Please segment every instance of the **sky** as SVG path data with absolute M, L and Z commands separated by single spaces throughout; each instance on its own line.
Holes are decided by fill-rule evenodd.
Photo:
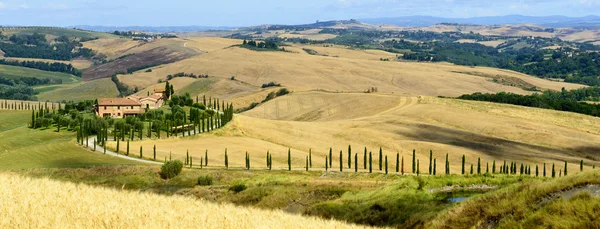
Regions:
M 0 25 L 61 26 L 88 25 L 117 26 L 185 26 L 195 25 L 204 26 L 246 26 L 266 24 L 303 24 L 317 21 L 422 15 L 441 17 L 457 17 L 500 16 L 514 14 L 533 16 L 561 15 L 570 16 L 600 15 L 600 0 L 246 0 L 242 1 L 226 0 L 170 0 L 166 1 L 148 0 L 24 0 L 0 0 Z

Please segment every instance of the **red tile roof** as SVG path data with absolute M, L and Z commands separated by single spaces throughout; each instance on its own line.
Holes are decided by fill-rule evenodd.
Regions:
M 141 104 L 139 102 L 124 98 L 99 98 L 98 101 L 98 105 L 101 106 L 141 106 Z

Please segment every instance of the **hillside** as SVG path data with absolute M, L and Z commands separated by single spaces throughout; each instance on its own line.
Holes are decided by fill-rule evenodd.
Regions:
M 218 204 L 201 201 L 186 197 L 168 196 L 138 192 L 126 192 L 113 189 L 93 187 L 42 179 L 23 178 L 17 175 L 7 174 L 0 174 L 0 192 L 5 194 L 0 197 L 0 212 L 11 212 L 0 221 L 0 227 L 27 227 L 62 228 L 101 227 L 114 228 L 134 227 L 155 228 L 188 227 L 221 228 L 365 228 L 342 223 L 342 222 L 288 214 L 278 211 L 259 210 L 246 207 L 236 207 L 230 204 Z
M 132 143 L 132 148 L 139 148 L 140 144 L 147 148 L 156 144 L 158 158 L 168 157 L 170 153 L 177 158 L 184 158 L 187 150 L 195 157 L 200 158 L 207 149 L 210 157 L 220 164 L 226 147 L 230 156 L 230 166 L 242 166 L 245 152 L 251 152 L 253 163 L 262 164 L 266 150 L 271 150 L 276 167 L 283 167 L 287 158 L 287 149 L 291 148 L 293 164 L 302 165 L 308 150 L 312 147 L 314 160 L 322 162 L 330 147 L 336 152 L 344 150 L 350 145 L 360 154 L 365 146 L 370 151 L 377 152 L 381 146 L 385 155 L 394 156 L 398 152 L 409 160 L 413 149 L 417 149 L 417 158 L 427 162 L 429 150 L 433 150 L 434 156 L 440 160 L 449 152 L 453 174 L 460 171 L 460 156 L 466 155 L 468 164 L 476 164 L 478 156 L 484 162 L 512 160 L 530 164 L 557 163 L 567 160 L 573 172 L 578 169 L 578 160 L 586 160 L 586 167 L 592 167 L 592 160 L 597 160 L 600 119 L 572 113 L 499 104 L 428 97 L 406 97 L 394 95 L 341 94 L 318 92 L 306 92 L 287 95 L 270 101 L 236 117 L 233 122 L 223 129 L 210 134 L 189 138 L 146 141 Z
M 4 65 L 0 65 L 0 77 L 11 79 L 17 79 L 23 77 L 32 77 L 40 79 L 49 79 L 53 81 L 62 81 L 62 84 L 70 84 L 80 82 L 80 78 L 76 77 L 76 76 L 64 73 L 58 72 L 43 71 L 41 70 L 30 68 L 14 66 Z
M 559 90 L 564 87 L 568 89 L 581 87 L 582 85 L 554 82 L 510 71 L 490 68 L 459 66 L 443 63 L 389 62 L 378 60 L 382 58 L 393 58 L 394 54 L 381 51 L 363 50 L 352 50 L 342 47 L 293 46 L 286 48 L 293 52 L 258 52 L 235 47 L 228 48 L 228 44 L 235 44 L 236 40 L 213 38 L 202 38 L 189 41 L 188 46 L 195 47 L 206 52 L 199 55 L 174 63 L 152 68 L 152 73 L 139 72 L 129 75 L 120 75 L 119 79 L 131 87 L 145 88 L 154 85 L 159 80 L 165 80 L 167 75 L 182 72 L 198 74 L 206 74 L 228 80 L 232 75 L 237 80 L 259 87 L 263 84 L 274 81 L 294 90 L 305 90 L 320 89 L 330 91 L 360 92 L 375 87 L 381 92 L 406 94 L 410 95 L 453 96 L 476 92 L 493 92 L 504 91 L 522 94 L 532 93 L 524 90 L 534 86 L 540 89 Z M 329 56 L 311 55 L 301 49 L 308 48 Z M 212 44 L 225 43 L 219 47 Z
M 136 164 L 136 163 L 91 152 L 77 145 L 75 141 L 75 133 L 64 131 L 57 133 L 52 130 L 32 130 L 27 127 L 31 117 L 31 111 L 14 111 L 0 110 L 0 139 L 2 139 L 2 144 L 0 144 L 0 170 L 14 170 L 25 169 L 50 168 L 81 167 L 99 165 Z

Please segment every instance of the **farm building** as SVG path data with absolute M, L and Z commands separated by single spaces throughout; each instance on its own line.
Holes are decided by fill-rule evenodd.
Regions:
M 164 103 L 165 91 L 164 89 L 155 89 L 153 94 L 147 97 L 142 97 L 135 95 L 131 95 L 126 98 L 102 98 L 98 99 L 98 103 L 96 107 L 96 115 L 100 117 L 125 118 L 124 117 L 145 113 L 146 109 L 157 109 L 161 107 Z

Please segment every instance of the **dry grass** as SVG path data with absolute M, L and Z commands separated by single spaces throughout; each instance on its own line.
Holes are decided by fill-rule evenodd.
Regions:
M 446 153 L 450 154 L 451 170 L 455 173 L 460 171 L 460 158 L 464 153 L 467 157 L 467 165 L 477 163 L 477 158 L 481 157 L 483 164 L 497 160 L 498 166 L 503 160 L 516 161 L 530 164 L 553 163 L 561 164 L 565 160 L 570 161 L 570 171 L 578 171 L 578 160 L 585 159 L 587 168 L 592 166 L 592 159 L 598 160 L 596 154 L 600 137 L 600 118 L 570 113 L 508 105 L 427 97 L 404 97 L 393 95 L 343 95 L 318 92 L 296 93 L 273 100 L 235 118 L 225 129 L 197 137 L 137 142 L 133 143 L 133 149 L 137 149 L 141 143 L 147 150 L 156 144 L 160 161 L 171 152 L 174 158 L 183 158 L 188 149 L 196 162 L 208 150 L 212 165 L 222 166 L 225 147 L 229 149 L 230 160 L 233 166 L 244 167 L 243 159 L 246 151 L 252 154 L 252 163 L 263 166 L 266 151 L 270 150 L 273 156 L 275 167 L 286 167 L 287 149 L 291 147 L 294 167 L 302 168 L 309 149 L 313 149 L 313 162 L 320 168 L 324 167 L 324 156 L 328 154 L 329 147 L 333 147 L 334 157 L 342 150 L 346 152 L 348 145 L 352 145 L 354 153 L 359 153 L 360 162 L 364 147 L 376 154 L 380 146 L 385 154 L 395 159 L 395 153 L 402 153 L 407 167 L 412 159 L 411 151 L 417 149 L 417 159 L 424 163 L 428 161 L 429 150 L 433 150 L 440 170 Z M 342 104 L 335 104 L 339 96 L 347 96 Z M 329 110 L 334 112 L 313 116 L 307 115 Z M 308 117 L 312 118 L 310 122 L 292 121 Z M 377 104 L 372 111 L 366 111 L 370 103 Z M 295 110 L 301 103 L 304 107 L 300 113 Z M 322 103 L 318 100 L 331 101 Z M 317 101 L 312 105 L 311 100 Z
M 56 101 L 71 100 L 75 101 L 88 100 L 94 100 L 98 98 L 105 97 L 114 97 L 118 95 L 118 91 L 115 84 L 111 80 L 109 77 L 104 79 L 94 80 L 92 81 L 79 83 L 77 84 L 61 85 L 55 89 L 46 91 L 36 95 L 40 101 Z
M 404 93 L 413 95 L 454 96 L 476 92 L 493 92 L 504 91 L 525 94 L 531 93 L 520 88 L 496 84 L 480 77 L 455 72 L 466 71 L 492 75 L 500 74 L 517 77 L 541 88 L 560 90 L 563 86 L 567 89 L 581 87 L 581 85 L 553 82 L 513 72 L 489 68 L 473 68 L 442 63 L 382 62 L 378 58 L 387 57 L 395 57 L 395 55 L 379 51 L 372 51 L 350 50 L 342 48 L 329 48 L 314 46 L 309 46 L 320 53 L 332 55 L 328 57 L 310 55 L 301 50 L 297 53 L 277 52 L 257 52 L 239 48 L 229 48 L 216 50 L 181 61 L 154 69 L 152 73 L 138 73 L 122 77 L 125 83 L 131 82 L 136 85 L 142 85 L 137 78 L 144 78 L 149 86 L 168 75 L 178 72 L 185 72 L 229 78 L 236 75 L 236 79 L 257 86 L 273 81 L 277 82 L 296 91 L 319 89 L 334 91 L 363 91 L 371 87 L 377 87 L 380 92 Z M 339 58 L 331 57 L 340 54 Z M 222 42 L 230 42 L 229 38 Z
M 0 193 L 0 207 L 1 211 L 7 213 L 0 221 L 0 227 L 7 228 L 184 228 L 191 227 L 216 228 L 364 228 L 338 222 L 287 214 L 280 211 L 270 211 L 239 207 L 228 204 L 216 204 L 184 197 L 174 196 L 170 197 L 146 193 L 122 191 L 111 189 L 92 187 L 48 180 L 25 178 L 11 174 L 1 174 L 0 179 Z

